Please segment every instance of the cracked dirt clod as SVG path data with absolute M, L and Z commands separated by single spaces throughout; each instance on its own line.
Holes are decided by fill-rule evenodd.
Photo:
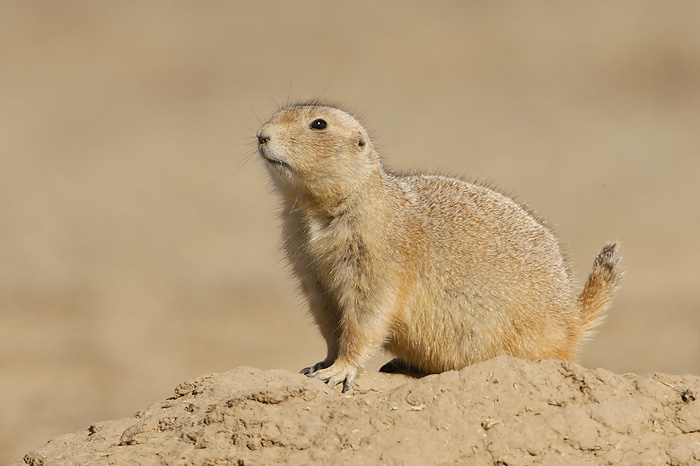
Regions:
M 43 447 L 26 455 L 18 465 L 146 464 L 189 465 L 287 464 L 298 465 L 314 463 L 335 464 L 498 464 L 574 464 L 700 464 L 700 401 L 695 399 L 700 390 L 700 376 L 640 375 L 617 375 L 601 369 L 591 370 L 574 363 L 547 360 L 531 362 L 503 356 L 456 371 L 417 379 L 399 375 L 366 373 L 359 377 L 351 396 L 345 396 L 314 379 L 283 371 L 265 371 L 242 367 L 226 373 L 209 375 L 178 385 L 175 396 L 142 410 L 132 418 L 96 423 L 81 432 L 57 437 Z

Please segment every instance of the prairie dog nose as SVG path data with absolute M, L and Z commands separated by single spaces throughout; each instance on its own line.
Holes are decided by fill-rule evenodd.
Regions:
M 257 133 L 257 137 L 259 144 L 265 144 L 270 139 L 270 135 L 268 131 L 263 127 Z

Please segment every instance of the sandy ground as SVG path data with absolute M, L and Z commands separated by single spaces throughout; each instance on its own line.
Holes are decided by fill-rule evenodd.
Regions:
M 230 465 L 452 465 L 629 465 L 642 466 L 700 464 L 700 376 L 618 375 L 602 369 L 591 370 L 574 363 L 548 360 L 533 362 L 502 356 L 463 369 L 414 380 L 404 376 L 369 373 L 360 376 L 355 387 L 346 396 L 302 375 L 278 370 L 263 371 L 244 367 L 226 373 L 209 375 L 178 385 L 174 396 L 139 411 L 134 417 L 92 424 L 81 431 L 53 439 L 42 448 L 29 453 L 15 466 L 145 465 L 191 466 Z
M 626 281 L 605 325 L 585 349 L 582 365 L 617 372 L 700 373 L 700 300 L 696 292 L 700 271 L 700 184 L 700 4 L 693 2 L 588 2 L 584 4 L 489 2 L 319 4 L 315 2 L 36 2 L 4 2 L 0 16 L 0 425 L 0 465 L 16 459 L 58 434 L 80 430 L 99 420 L 122 418 L 167 395 L 183 380 L 244 365 L 264 369 L 297 370 L 321 358 L 323 347 L 278 251 L 277 201 L 254 151 L 254 130 L 282 103 L 319 97 L 341 102 L 361 116 L 390 167 L 437 170 L 486 180 L 510 188 L 552 222 L 573 256 L 577 279 L 584 280 L 595 254 L 607 240 L 620 240 L 625 254 Z

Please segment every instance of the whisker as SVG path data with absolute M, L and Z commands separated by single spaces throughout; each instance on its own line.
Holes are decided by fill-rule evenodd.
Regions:
M 251 111 L 255 117 L 258 121 L 259 125 L 261 125 L 265 122 L 259 115 L 255 110 L 256 109 L 251 108 Z M 251 130 L 251 132 L 254 132 L 256 130 Z M 247 128 L 250 129 L 252 128 Z
M 235 139 L 240 142 L 241 141 L 244 143 L 249 143 L 258 145 L 257 144 L 257 136 L 245 136 L 236 138 Z
M 281 108 L 282 108 L 279 103 L 272 98 L 272 97 L 269 96 L 267 97 L 270 102 L 275 105 L 275 107 L 279 110 Z
M 248 162 L 252 159 L 255 154 L 256 156 L 256 152 L 254 152 L 243 157 L 239 162 L 239 169 L 242 168 L 244 168 Z

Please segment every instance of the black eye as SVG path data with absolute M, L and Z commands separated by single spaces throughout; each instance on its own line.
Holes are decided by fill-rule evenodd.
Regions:
M 311 122 L 310 127 L 311 128 L 317 130 L 322 130 L 326 128 L 327 124 L 325 120 L 321 119 L 316 119 Z

